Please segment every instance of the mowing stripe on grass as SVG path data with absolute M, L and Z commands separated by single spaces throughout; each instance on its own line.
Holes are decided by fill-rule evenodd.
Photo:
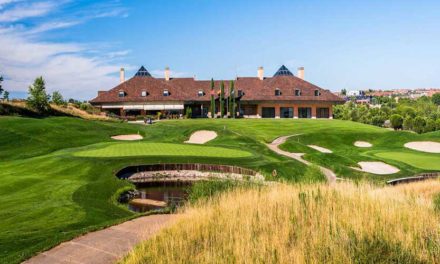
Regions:
M 208 157 L 231 158 L 244 158 L 253 156 L 250 152 L 240 150 L 208 146 L 186 145 L 182 144 L 162 143 L 137 142 L 135 143 L 125 143 L 113 144 L 100 148 L 80 151 L 74 154 L 75 156 L 84 157 L 119 157 L 142 156 L 186 156 L 195 157 L 199 156 Z

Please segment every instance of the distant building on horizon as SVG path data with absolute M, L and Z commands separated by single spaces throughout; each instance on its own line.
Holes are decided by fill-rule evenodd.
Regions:
M 143 65 L 132 78 L 125 82 L 125 72 L 122 67 L 120 74 L 120 84 L 108 91 L 99 91 L 97 97 L 90 101 L 91 104 L 108 113 L 124 116 L 154 115 L 160 112 L 164 115 L 183 115 L 186 109 L 190 108 L 194 118 L 201 117 L 210 117 L 211 94 L 215 100 L 215 114 L 220 116 L 220 84 L 224 81 L 224 97 L 225 112 L 228 112 L 228 103 L 230 80 L 215 80 L 215 89 L 211 92 L 211 80 L 196 80 L 192 78 L 172 78 L 168 66 L 165 70 L 164 78 L 154 78 Z M 299 67 L 297 77 L 283 65 L 272 77 L 265 77 L 263 67 L 258 68 L 256 77 L 238 77 L 234 80 L 236 101 L 237 105 L 236 115 L 241 117 L 256 118 L 332 118 L 332 108 L 334 104 L 344 103 L 344 99 L 337 96 L 328 90 L 323 89 L 304 80 L 304 67 Z

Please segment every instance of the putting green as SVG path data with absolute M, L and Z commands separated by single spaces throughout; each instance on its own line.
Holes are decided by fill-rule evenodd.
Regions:
M 233 158 L 243 158 L 253 156 L 250 152 L 228 148 L 205 146 L 190 145 L 166 143 L 159 143 L 137 142 L 135 143 L 128 143 L 112 144 L 94 149 L 86 150 L 77 152 L 73 155 L 81 157 L 119 157 L 142 156 L 174 156 L 197 157 L 201 156 L 206 157 Z
M 373 154 L 376 156 L 387 159 L 403 162 L 417 168 L 429 170 L 440 170 L 440 154 L 425 154 L 419 153 L 397 152 L 381 152 Z

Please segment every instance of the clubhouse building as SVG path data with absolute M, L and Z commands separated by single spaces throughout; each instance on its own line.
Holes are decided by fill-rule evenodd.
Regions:
M 99 91 L 97 97 L 90 101 L 91 104 L 105 112 L 114 114 L 122 117 L 143 115 L 155 115 L 159 112 L 164 116 L 179 116 L 184 114 L 190 107 L 192 118 L 211 117 L 210 108 L 212 95 L 215 102 L 215 115 L 220 117 L 220 84 L 224 82 L 224 112 L 231 116 L 228 103 L 230 80 L 215 81 L 213 91 L 210 80 L 197 80 L 193 78 L 174 78 L 170 76 L 170 71 L 168 66 L 165 70 L 164 78 L 155 78 L 142 66 L 132 79 L 125 80 L 125 71 L 121 68 L 120 77 L 120 84 L 108 91 Z M 234 81 L 234 93 L 236 105 L 236 116 L 250 118 L 332 118 L 332 105 L 343 103 L 345 101 L 327 90 L 323 89 L 304 80 L 304 68 L 298 68 L 297 77 L 283 65 L 272 77 L 264 77 L 264 68 L 259 66 L 256 77 L 237 77 Z

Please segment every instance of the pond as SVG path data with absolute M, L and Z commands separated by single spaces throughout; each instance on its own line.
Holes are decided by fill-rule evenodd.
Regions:
M 128 208 L 135 212 L 141 213 L 146 212 L 152 210 L 162 209 L 167 207 L 174 208 L 180 206 L 184 203 L 188 196 L 188 189 L 191 185 L 191 182 L 175 181 L 177 182 L 161 182 L 149 183 L 137 184 L 136 188 L 136 192 L 134 196 L 128 203 Z

